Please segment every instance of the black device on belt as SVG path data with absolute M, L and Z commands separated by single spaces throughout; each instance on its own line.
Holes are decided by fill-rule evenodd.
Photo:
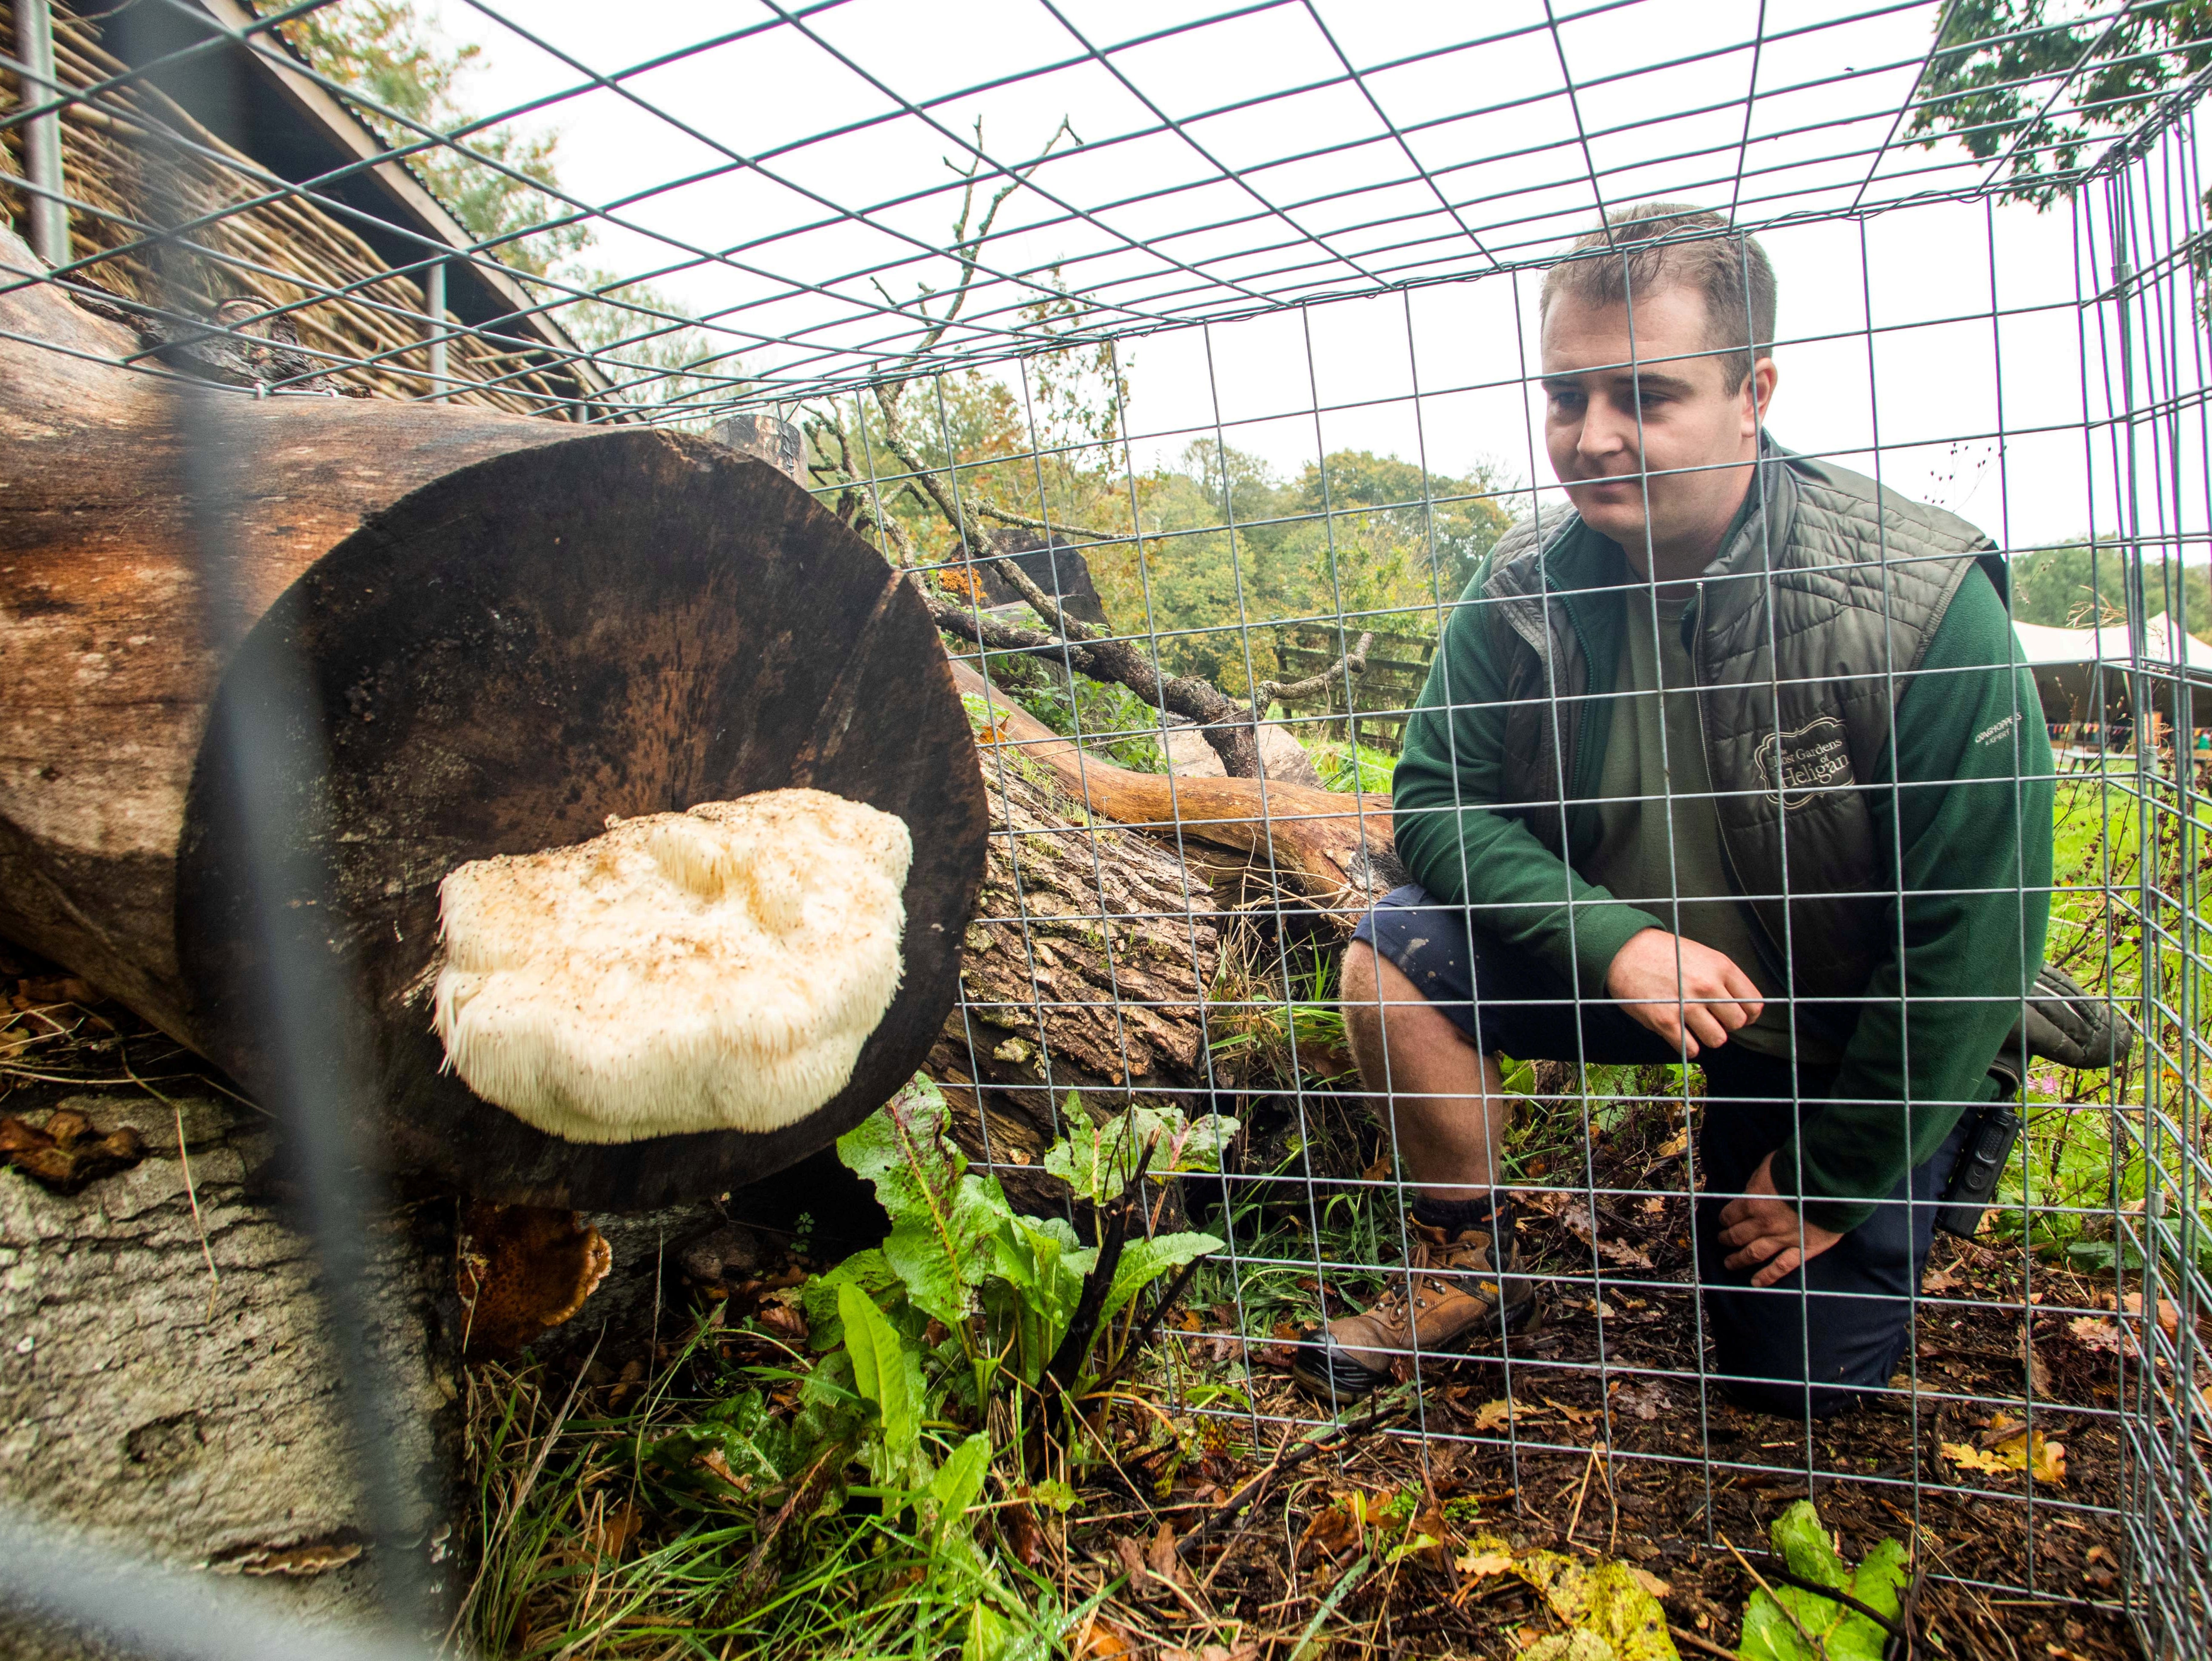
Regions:
M 1945 1188 L 1933 1222 L 1936 1228 L 1965 1238 L 1977 1234 L 2025 1122 L 2010 1099 L 2019 1083 L 2006 1073 L 1994 1069 L 1995 1075 L 2012 1088 L 1980 1109 Z

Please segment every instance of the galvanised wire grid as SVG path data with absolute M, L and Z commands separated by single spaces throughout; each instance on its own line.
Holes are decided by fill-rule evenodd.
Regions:
M 1732 1491 L 1848 1493 L 1940 1543 L 1960 1499 L 2013 1522 L 1999 1556 L 1936 1571 L 1998 1595 L 2078 1597 L 2043 1567 L 2038 1542 L 2064 1529 L 2115 1541 L 2122 1599 L 2153 1654 L 2208 1648 L 2204 1181 L 2206 949 L 2197 889 L 2205 807 L 2186 568 L 2208 554 L 2203 194 L 2193 108 L 2205 66 L 2131 32 L 2136 7 L 2016 15 L 2008 41 L 2081 46 L 1995 86 L 2016 108 L 1923 143 L 1939 100 L 1935 5 L 1358 8 L 1285 0 L 1199 15 L 1018 0 L 962 11 L 838 3 L 608 21 L 603 8 L 456 6 L 447 26 L 487 47 L 498 112 L 441 131 L 325 75 L 285 33 L 322 7 L 158 0 L 91 19 L 15 0 L 4 197 L 62 283 L 140 326 L 139 366 L 193 400 L 233 396 L 174 368 L 179 350 L 260 352 L 252 395 L 323 389 L 478 403 L 573 423 L 790 423 L 809 484 L 931 593 L 959 659 L 1059 713 L 1057 765 L 998 691 L 974 697 L 987 776 L 1061 801 L 1124 768 L 1177 804 L 1191 733 L 1144 702 L 1091 692 L 1080 655 L 1122 642 L 1237 699 L 1323 672 L 1278 718 L 1328 767 L 1331 796 L 1259 790 L 1260 843 L 1310 826 L 1382 846 L 1388 738 L 1481 554 L 1510 520 L 1560 514 L 1542 450 L 1534 326 L 1542 269 L 1604 209 L 1660 198 L 1715 207 L 1772 251 L 1783 281 L 1778 431 L 1792 447 L 1962 514 L 2008 553 L 2078 545 L 2094 575 L 2089 704 L 2031 710 L 2058 744 L 2062 831 L 2051 947 L 2137 1037 L 2136 1060 L 2108 1078 L 2035 1068 L 1997 1214 L 1924 1286 L 1887 1402 L 1891 1459 L 1843 1459 L 1805 1422 L 1769 1444 L 1713 1432 L 1718 1388 L 1686 1227 L 1703 1107 L 1697 1069 L 1550 1065 L 1508 1076 L 1528 1135 L 1508 1165 L 1550 1285 L 1555 1335 L 1492 1345 L 1489 1372 L 1421 1355 L 1390 1435 L 1504 1453 L 1517 1485 L 1601 1465 L 1615 1526 L 1642 1470 L 1695 1494 L 1694 1525 L 1717 1541 Z M 1333 1009 L 1336 949 L 1389 868 L 1354 862 L 1333 893 L 1262 856 L 1224 855 L 1220 824 L 1176 805 L 1165 812 L 1006 817 L 972 944 L 1016 978 L 971 983 L 944 1067 L 998 1173 L 1018 1185 L 1067 1104 L 1169 1103 L 1246 1123 L 1245 1183 L 1226 1188 L 1212 1299 L 1165 1351 L 1189 1408 L 1273 1439 L 1331 1411 L 1287 1390 L 1280 1368 L 1403 1259 L 1405 1185 L 1379 1133 L 1394 1104 L 1350 1074 Z M 261 76 L 354 140 L 352 158 L 305 176 L 277 173 L 225 134 L 218 101 Z M 353 1216 L 340 1078 L 308 1037 L 333 993 L 303 964 L 288 1009 L 325 1219 Z M 1082 551 L 1106 622 L 1093 634 L 992 594 L 987 561 L 1015 533 Z M 493 234 L 469 231 L 415 180 L 462 164 L 515 182 L 529 210 Z M 500 139 L 558 124 L 570 134 L 566 186 L 526 171 Z M 313 761 L 246 730 L 235 746 L 272 803 Z M 1131 891 L 1110 872 L 1137 835 L 1174 852 L 1181 876 Z M 1347 660 L 1369 634 L 1407 659 L 1397 691 L 1373 698 Z M 1956 1366 L 1958 1329 L 2012 1345 L 2010 1380 Z M 336 1225 L 323 1239 L 341 1329 L 356 1249 Z M 2005 1417 L 2030 1467 L 2008 1475 L 1950 1451 L 2003 1443 Z M 17 1597 L 100 1599 L 94 1565 L 62 1592 L 3 1567 Z M 2159 88 L 2123 99 L 2090 70 L 2118 53 Z M 176 1615 L 179 1652 L 224 1653 L 224 1628 Z M 1115 954 L 1136 940 L 1176 959 L 1157 984 Z M 1093 965 L 1054 944 L 1085 924 L 1104 942 Z M 1896 696 L 1915 671 L 1890 662 L 1869 671 Z M 1045 558 L 1056 600 L 1078 566 Z M 378 180 L 408 211 L 363 206 Z M 2037 1462 L 2063 1439 L 2073 1476 Z M 588 233 L 589 259 L 545 254 Z

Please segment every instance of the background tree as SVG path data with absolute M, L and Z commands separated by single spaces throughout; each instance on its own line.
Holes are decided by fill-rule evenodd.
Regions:
M 2117 537 L 2107 537 L 2094 550 L 2086 541 L 2051 546 L 2014 555 L 2011 562 L 2013 610 L 2017 621 L 2051 627 L 2083 628 L 2125 620 L 2123 549 Z M 2212 635 L 2212 569 L 2160 558 L 2145 558 L 2143 569 L 2147 616 L 2172 613 L 2183 618 L 2187 630 L 2201 638 Z
M 2128 131 L 2151 113 L 2161 95 L 2212 64 L 2212 0 L 2128 0 L 2118 12 L 2071 0 L 1952 0 L 1938 18 L 1937 38 L 1906 131 L 1928 145 L 1954 137 L 1982 160 L 2007 155 L 2008 195 L 2044 207 L 2072 191 L 2085 155 L 2095 141 Z M 2066 94 L 2054 97 L 2057 77 L 2071 78 Z

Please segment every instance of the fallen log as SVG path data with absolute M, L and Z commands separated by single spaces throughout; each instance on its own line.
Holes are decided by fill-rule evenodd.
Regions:
M 1005 1166 L 1034 1166 L 1064 1126 L 1066 1092 L 1076 1089 L 1100 1113 L 1120 1111 L 1139 1096 L 1171 1103 L 1194 1115 L 1211 1110 L 1212 1078 L 1204 1008 L 1220 959 L 1220 916 L 1205 881 L 1153 839 L 1131 829 L 1091 824 L 1051 773 L 1008 750 L 978 751 L 992 830 L 982 891 L 965 932 L 960 997 L 926 1064 L 953 1108 L 954 1134 L 970 1155 Z M 1018 1203 L 1049 1211 L 1066 1192 L 1000 1170 Z
M 138 344 L 41 281 L 0 291 L 0 932 L 100 985 L 257 1091 L 275 1076 L 255 1011 L 241 996 L 262 965 L 224 748 L 210 739 L 276 664 L 306 678 L 313 707 L 275 713 L 311 727 L 328 766 L 284 827 L 329 887 L 276 894 L 273 910 L 348 976 L 369 1017 L 371 1095 L 396 1161 L 498 1202 L 638 1210 L 709 1196 L 782 1168 L 859 1122 L 921 1064 L 954 1000 L 959 945 L 981 874 L 986 818 L 971 735 L 925 607 L 872 551 L 776 470 L 702 439 L 643 429 L 597 429 L 447 406 L 180 391 L 107 362 Z M 805 786 L 895 813 L 911 832 L 899 988 L 838 1093 L 798 1123 L 585 1144 L 549 1135 L 473 1095 L 446 1067 L 428 1000 L 440 966 L 440 883 L 463 863 L 585 842 L 606 823 Z M 40 269 L 21 241 L 0 231 L 0 268 Z
M 1371 902 L 1401 880 L 1391 839 L 1390 800 L 1387 795 L 1342 794 L 1261 779 L 1185 777 L 1139 772 L 1106 762 L 1048 729 L 966 665 L 954 663 L 953 678 L 963 694 L 982 702 L 991 725 L 982 741 L 988 752 L 995 749 L 1044 765 L 1088 811 L 1170 841 L 1193 840 L 1247 855 L 1261 874 L 1287 882 L 1346 936 Z

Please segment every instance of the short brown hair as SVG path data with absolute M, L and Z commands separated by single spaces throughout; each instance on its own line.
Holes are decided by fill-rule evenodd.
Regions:
M 1609 211 L 1601 227 L 1579 237 L 1546 275 L 1540 303 L 1545 314 L 1561 295 L 1596 307 L 1626 305 L 1632 293 L 1640 297 L 1672 285 L 1687 286 L 1701 294 L 1708 313 L 1708 348 L 1716 353 L 1728 386 L 1739 389 L 1753 372 L 1758 357 L 1770 354 L 1775 332 L 1776 282 L 1769 259 L 1756 239 L 1735 230 L 1721 215 L 1682 203 L 1653 202 Z

